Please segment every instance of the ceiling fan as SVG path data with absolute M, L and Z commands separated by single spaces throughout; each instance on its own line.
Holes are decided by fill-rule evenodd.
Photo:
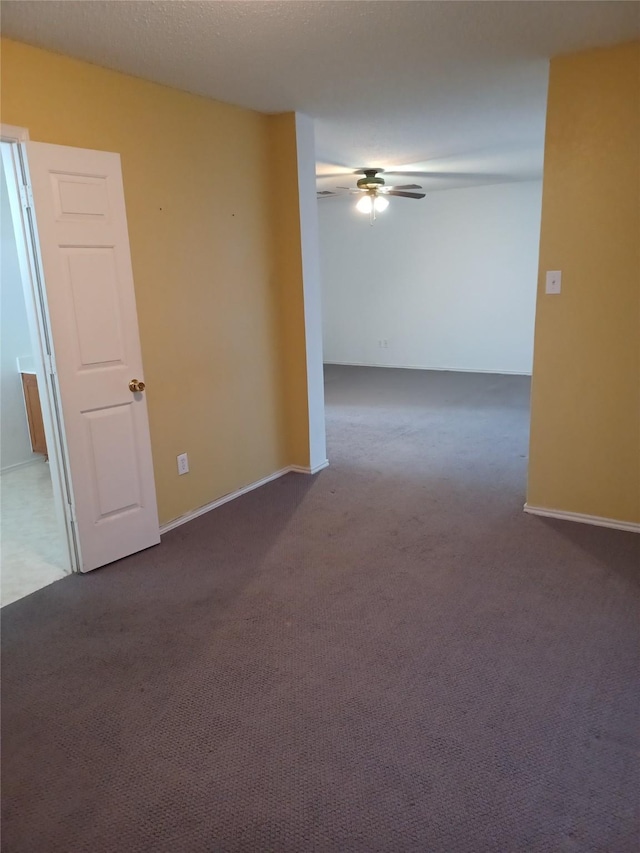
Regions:
M 376 218 L 376 214 L 385 210 L 389 203 L 385 196 L 395 196 L 418 199 L 425 198 L 425 193 L 412 192 L 423 188 L 419 185 L 413 184 L 388 186 L 379 174 L 384 170 L 377 168 L 360 170 L 354 174 L 363 174 L 364 176 L 357 181 L 356 188 L 342 187 L 336 187 L 335 191 L 324 190 L 317 193 L 318 199 L 342 196 L 346 194 L 360 195 L 360 199 L 356 206 L 359 211 L 370 215 L 370 222 L 372 225 Z

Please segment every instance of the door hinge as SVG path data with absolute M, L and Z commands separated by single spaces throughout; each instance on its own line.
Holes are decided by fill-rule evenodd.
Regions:
M 19 187 L 21 201 L 23 208 L 33 208 L 34 204 L 33 192 L 31 186 L 27 184 L 20 184 Z
M 74 505 L 70 501 L 68 504 L 69 511 L 69 516 L 70 520 L 73 525 L 77 526 L 77 518 Z
M 53 353 L 46 353 L 46 368 L 49 375 L 54 376 L 57 374 L 55 360 Z

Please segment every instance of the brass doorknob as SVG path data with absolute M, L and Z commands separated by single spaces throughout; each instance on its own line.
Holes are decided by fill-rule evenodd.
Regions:
M 129 387 L 130 391 L 135 393 L 138 392 L 143 392 L 145 389 L 145 383 L 136 379 L 132 379 L 129 383 Z

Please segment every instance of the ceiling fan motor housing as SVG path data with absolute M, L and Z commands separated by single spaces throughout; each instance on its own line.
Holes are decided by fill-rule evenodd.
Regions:
M 368 169 L 364 170 L 365 176 L 357 181 L 357 187 L 360 189 L 371 190 L 383 187 L 385 183 L 384 178 L 377 176 L 378 169 Z

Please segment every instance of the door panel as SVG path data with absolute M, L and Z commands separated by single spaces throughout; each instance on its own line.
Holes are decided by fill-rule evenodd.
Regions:
M 30 142 L 25 143 L 36 218 L 73 491 L 83 572 L 160 542 L 145 392 L 133 394 L 128 388 L 130 379 L 144 380 L 143 374 L 119 154 Z
M 133 403 L 84 413 L 91 456 L 95 470 L 95 481 L 97 492 L 94 496 L 95 500 L 94 519 L 96 523 L 119 512 L 123 512 L 140 507 L 142 490 L 137 462 L 137 450 L 135 442 L 135 427 L 132 414 Z
M 97 248 L 85 249 L 69 248 L 63 250 L 66 261 L 68 279 L 75 320 L 75 340 L 78 357 L 78 367 L 91 368 L 101 365 L 126 362 L 123 345 L 118 302 L 118 281 L 112 248 Z

